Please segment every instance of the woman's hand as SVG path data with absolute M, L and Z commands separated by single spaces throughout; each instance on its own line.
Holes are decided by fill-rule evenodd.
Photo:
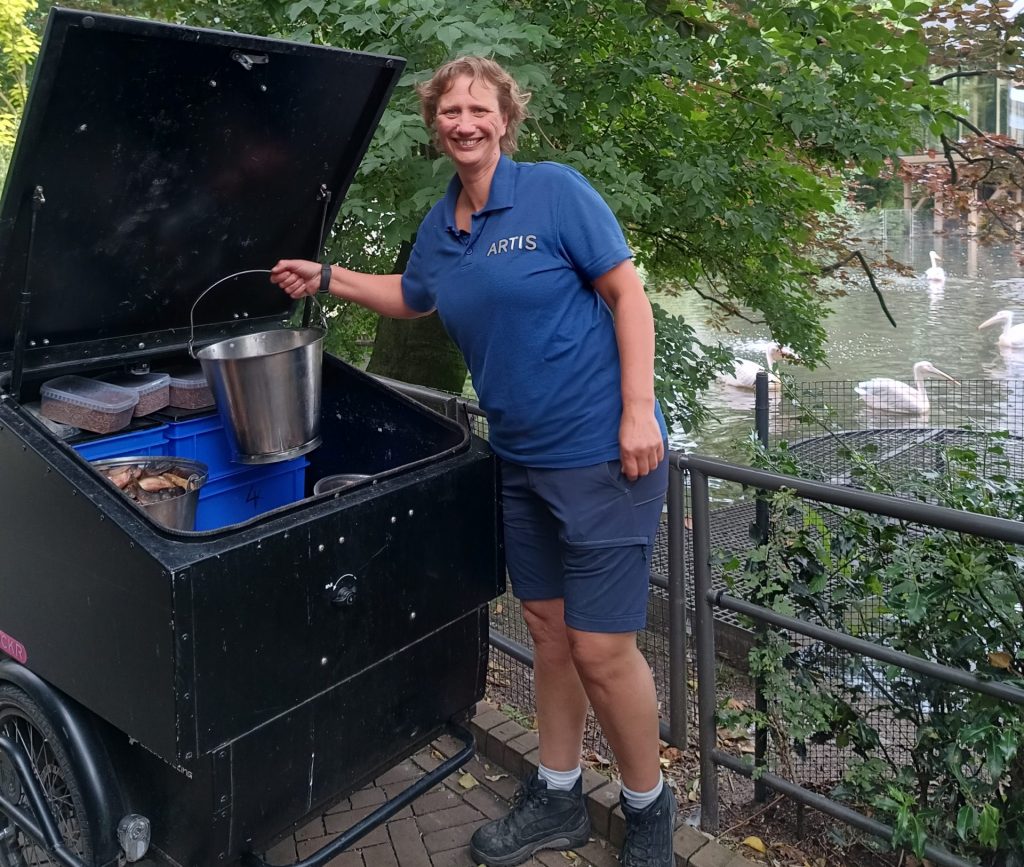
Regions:
M 620 425 L 619 437 L 621 468 L 624 476 L 631 481 L 647 474 L 655 469 L 664 457 L 664 444 L 661 431 L 652 409 L 647 409 L 640 412 L 632 412 L 627 409 L 623 413 Z
M 320 263 L 304 260 L 281 260 L 271 269 L 270 280 L 281 287 L 292 299 L 297 300 L 309 295 L 315 295 L 320 287 L 321 273 L 322 267 Z

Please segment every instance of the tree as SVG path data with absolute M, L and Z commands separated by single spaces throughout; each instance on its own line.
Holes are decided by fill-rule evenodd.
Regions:
M 937 4 L 926 17 L 923 31 L 929 50 L 929 62 L 935 72 L 929 84 L 956 93 L 964 86 L 971 104 L 966 108 L 947 104 L 937 110 L 932 130 L 945 163 L 900 169 L 903 177 L 923 186 L 935 196 L 938 208 L 946 217 L 974 212 L 978 214 L 976 229 L 982 240 L 1003 239 L 1019 242 L 1024 238 L 1024 210 L 1019 199 L 1024 188 L 1024 147 L 991 126 L 995 121 L 981 116 L 976 92 L 979 81 L 994 82 L 998 92 L 999 84 L 1024 83 L 1024 31 L 1008 0 L 989 0 L 983 3 Z
M 403 55 L 409 62 L 331 236 L 331 256 L 353 267 L 377 271 L 395 270 L 425 211 L 443 192 L 451 168 L 433 149 L 418 114 L 413 85 L 448 57 L 468 52 L 495 56 L 535 95 L 521 144 L 522 159 L 557 159 L 579 168 L 612 204 L 649 279 L 670 290 L 696 292 L 714 302 L 719 325 L 737 316 L 762 323 L 811 363 L 822 358 L 822 325 L 830 292 L 820 278 L 823 268 L 846 254 L 834 227 L 850 169 L 876 175 L 890 155 L 913 146 L 947 101 L 926 75 L 927 50 L 918 17 L 929 9 L 924 3 L 799 0 L 681 2 L 677 0 L 481 0 L 470 7 L 452 0 L 297 0 L 289 5 L 237 0 L 111 0 L 115 9 L 185 22 Z M 685 344 L 695 350 L 673 369 L 677 425 L 699 415 L 696 393 L 710 379 L 721 354 L 695 344 L 693 334 L 671 317 L 658 316 L 659 343 Z M 429 365 L 409 348 L 430 322 L 382 325 L 373 361 L 400 378 L 419 380 Z M 458 382 L 462 361 L 448 353 L 433 381 Z M 423 343 L 429 356 L 439 343 L 434 333 Z
M 36 35 L 28 25 L 27 19 L 34 6 L 32 0 L 0 0 L 0 178 L 4 177 L 16 138 L 19 119 L 27 97 L 27 72 L 38 51 L 39 43 Z
M 461 4 L 414 1 L 343 3 L 298 1 L 288 12 L 309 36 L 370 50 L 398 51 L 410 57 L 407 87 L 447 57 L 461 53 L 493 53 L 534 95 L 522 150 L 525 159 L 556 159 L 577 166 L 609 200 L 628 232 L 639 261 L 653 280 L 697 291 L 717 304 L 723 323 L 730 315 L 759 319 L 811 361 L 820 358 L 827 293 L 816 277 L 832 255 L 819 228 L 843 197 L 843 171 L 851 164 L 869 173 L 880 171 L 886 156 L 915 144 L 927 83 L 925 45 L 917 18 L 926 5 L 770 1 L 747 7 L 723 2 L 696 4 L 530 0 L 476 4 L 469 14 Z M 383 221 L 389 254 L 412 233 L 426 206 L 440 195 L 450 170 L 434 157 L 419 125 L 412 92 L 398 92 L 359 190 L 394 191 L 398 195 L 367 208 L 350 195 L 341 227 L 358 238 Z M 691 386 L 707 381 L 711 365 L 698 363 L 689 369 Z M 659 317 L 663 332 L 678 323 Z

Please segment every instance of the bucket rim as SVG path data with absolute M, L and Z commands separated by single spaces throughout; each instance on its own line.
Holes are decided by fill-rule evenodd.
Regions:
M 201 362 L 243 362 L 271 357 L 301 349 L 305 349 L 326 337 L 327 330 L 318 326 L 297 326 L 274 329 L 264 329 L 215 341 L 196 351 L 195 358 Z M 312 332 L 318 336 L 301 345 L 267 351 L 257 355 L 230 357 L 214 357 L 210 351 L 224 344 L 246 339 L 262 334 L 276 334 L 285 332 Z
M 208 465 L 204 462 L 188 458 L 164 455 L 132 455 L 112 458 L 102 458 L 89 461 L 90 466 L 98 470 L 114 467 L 134 465 L 149 465 L 166 464 L 170 466 L 189 470 L 189 478 L 196 477 L 198 480 L 195 487 L 184 493 L 197 490 L 203 486 L 208 479 L 209 471 Z

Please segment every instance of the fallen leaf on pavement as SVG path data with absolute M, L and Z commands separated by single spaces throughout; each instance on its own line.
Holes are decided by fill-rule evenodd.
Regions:
M 767 848 L 763 841 L 759 837 L 753 836 L 749 836 L 742 841 L 744 845 L 762 854 L 767 853 Z

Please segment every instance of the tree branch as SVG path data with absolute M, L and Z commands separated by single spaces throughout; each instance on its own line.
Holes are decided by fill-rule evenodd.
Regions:
M 951 111 L 943 109 L 942 112 L 963 125 L 973 132 L 980 138 L 990 144 L 994 147 L 1014 157 L 1019 161 L 1024 162 L 1024 157 L 1022 157 L 1023 149 L 1015 144 L 1003 144 L 993 139 L 986 133 L 967 119 Z M 981 158 L 969 159 L 966 154 L 961 153 L 962 156 L 970 162 L 979 162 Z
M 821 274 L 826 275 L 834 272 L 856 258 L 866 274 L 883 312 L 891 325 L 895 328 L 897 324 L 888 309 L 881 291 L 875 279 L 873 272 L 864 256 L 859 250 L 855 250 L 839 261 L 821 269 Z
M 941 85 L 947 81 L 952 79 L 976 77 L 989 75 L 993 75 L 1004 78 L 1014 78 L 1013 74 L 1006 70 L 998 69 L 985 69 L 983 70 L 958 71 L 948 73 L 933 79 L 928 80 L 930 85 Z
M 687 18 L 679 12 L 669 10 L 667 0 L 646 0 L 644 5 L 647 12 L 653 16 L 661 19 L 666 25 L 674 30 L 684 39 L 698 38 L 706 41 L 718 32 L 713 26 L 704 21 L 695 21 Z
M 730 315 L 752 324 L 760 324 L 758 321 L 744 314 L 733 302 L 726 299 L 704 291 L 692 281 L 687 279 L 687 285 L 700 297 Z M 687 250 L 686 246 L 671 236 L 661 232 L 645 230 L 633 224 L 631 231 L 654 238 L 656 242 L 662 242 L 688 255 L 692 255 L 692 251 Z M 707 276 L 706 269 L 701 265 L 702 272 Z M 709 279 L 709 283 L 714 286 L 713 281 Z

